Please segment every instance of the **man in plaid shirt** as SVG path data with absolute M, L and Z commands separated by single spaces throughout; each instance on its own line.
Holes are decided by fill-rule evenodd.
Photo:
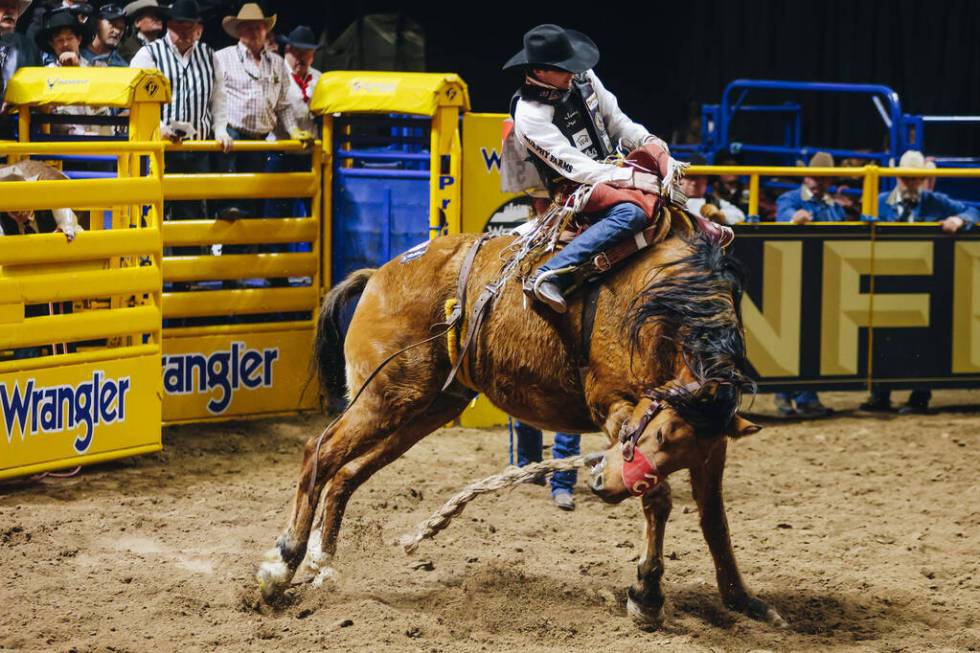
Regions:
M 288 100 L 289 80 L 282 57 L 266 50 L 266 36 L 276 23 L 276 16 L 266 17 L 257 3 L 244 4 L 237 16 L 226 16 L 221 23 L 228 35 L 238 39 L 238 43 L 218 51 L 216 57 L 222 70 L 227 101 L 227 133 L 234 140 L 265 140 L 278 126 L 293 139 L 312 142 L 313 135 L 298 128 Z M 219 172 L 265 172 L 266 156 L 264 152 L 230 152 L 230 144 L 225 147 L 226 154 L 215 168 Z M 217 217 L 224 219 L 236 219 L 240 217 L 256 217 L 257 202 L 239 200 L 221 204 Z

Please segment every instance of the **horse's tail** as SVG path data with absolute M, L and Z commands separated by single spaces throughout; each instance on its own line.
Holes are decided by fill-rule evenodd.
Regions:
M 352 273 L 343 281 L 330 290 L 323 301 L 318 318 L 312 362 L 328 406 L 335 409 L 342 408 L 346 400 L 347 387 L 344 345 L 347 328 L 354 309 L 369 280 L 376 270 L 365 268 Z

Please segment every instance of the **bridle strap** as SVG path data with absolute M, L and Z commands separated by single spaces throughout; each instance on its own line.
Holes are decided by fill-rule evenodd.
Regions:
M 649 405 L 636 422 L 632 425 L 628 420 L 623 422 L 618 436 L 623 458 L 622 475 L 625 486 L 633 496 L 641 496 L 657 485 L 663 478 L 655 464 L 642 453 L 636 446 L 640 437 L 657 414 L 668 405 L 670 395 L 680 392 L 694 392 L 702 386 L 701 382 L 695 381 L 681 386 L 670 386 L 643 394 L 641 401 L 649 401 Z

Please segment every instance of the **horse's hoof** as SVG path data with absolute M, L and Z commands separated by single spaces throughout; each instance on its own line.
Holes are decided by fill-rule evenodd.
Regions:
M 339 574 L 333 567 L 325 566 L 318 569 L 311 583 L 312 587 L 319 589 L 325 587 L 328 589 L 335 589 L 339 583 Z
M 657 630 L 662 627 L 665 620 L 665 609 L 663 604 L 656 606 L 646 606 L 636 601 L 631 597 L 627 597 L 627 612 L 630 617 L 636 626 L 642 630 L 649 631 Z
M 292 575 L 278 548 L 273 548 L 266 552 L 265 559 L 259 567 L 256 577 L 263 599 L 267 602 L 279 596 L 284 588 L 288 585 Z
M 773 627 L 780 628 L 787 628 L 788 624 L 774 609 L 770 607 L 763 601 L 753 597 L 748 599 L 739 611 L 756 620 L 764 622 Z

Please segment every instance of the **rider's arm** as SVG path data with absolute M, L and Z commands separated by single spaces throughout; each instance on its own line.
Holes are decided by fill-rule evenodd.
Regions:
M 632 168 L 620 167 L 595 161 L 574 147 L 552 122 L 554 108 L 543 103 L 520 100 L 515 111 L 515 133 L 520 142 L 532 153 L 536 155 L 565 178 L 579 183 L 592 185 L 604 182 L 629 182 L 632 178 Z
M 610 137 L 615 145 L 620 139 L 627 150 L 632 150 L 642 145 L 645 139 L 652 134 L 642 125 L 631 120 L 619 107 L 617 98 L 604 87 L 593 71 L 589 70 L 586 74 L 598 96 L 600 112 L 605 122 Z

